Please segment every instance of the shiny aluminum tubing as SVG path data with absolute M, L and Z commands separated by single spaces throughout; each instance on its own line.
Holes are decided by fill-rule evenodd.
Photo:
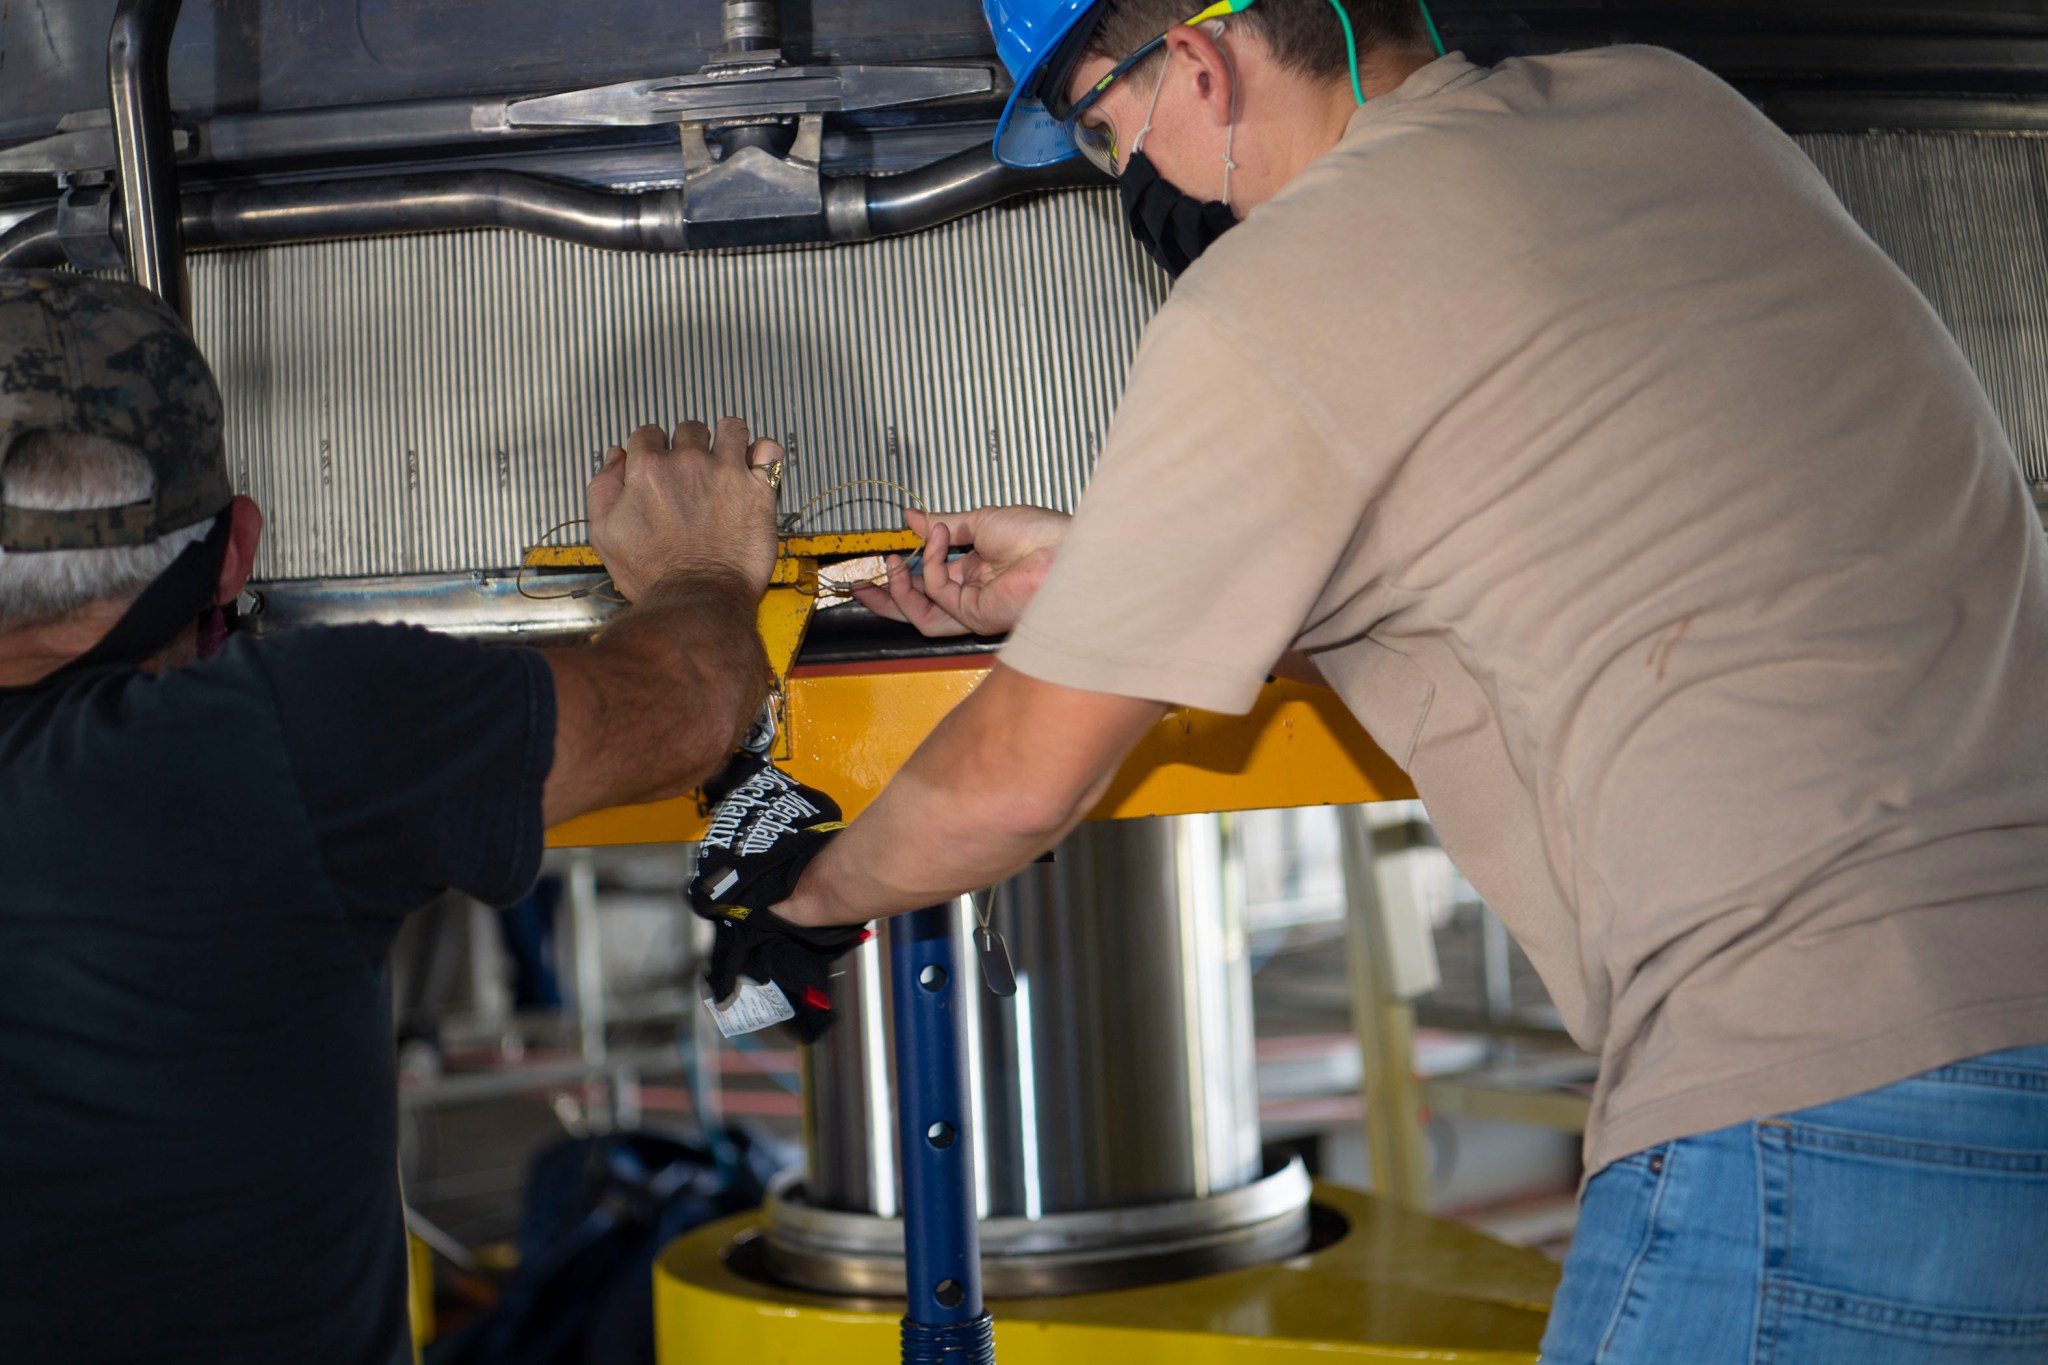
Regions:
M 503 170 L 469 170 L 259 187 L 185 196 L 181 214 L 183 245 L 194 250 L 266 246 L 484 228 L 504 228 L 608 250 L 661 253 L 690 249 L 683 194 L 675 188 L 620 194 Z M 1093 174 L 1064 165 L 1028 172 L 1002 166 L 983 147 L 899 175 L 842 177 L 826 181 L 827 214 L 815 240 L 848 242 L 923 230 L 1019 195 L 1095 183 Z M 0 268 L 44 268 L 64 264 L 54 208 L 34 214 L 0 238 Z
M 1001 165 L 987 148 L 975 148 L 912 171 L 890 176 L 862 178 L 865 229 L 837 240 L 861 240 L 916 231 L 1006 199 L 1044 190 L 1077 188 L 1106 183 L 1081 157 L 1030 171 Z
M 264 246 L 290 242 L 392 236 L 473 228 L 505 228 L 603 249 L 646 252 L 680 251 L 686 247 L 681 191 L 672 189 L 620 195 L 503 170 L 431 173 L 225 192 L 194 198 L 185 218 L 189 240 L 198 247 Z
M 160 297 L 191 324 L 190 288 L 185 273 L 177 177 L 168 90 L 168 55 L 182 0 L 120 0 L 111 26 L 108 45 L 108 79 L 131 278 Z

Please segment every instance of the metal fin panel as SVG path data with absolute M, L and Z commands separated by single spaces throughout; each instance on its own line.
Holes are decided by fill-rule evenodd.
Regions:
M 605 253 L 513 233 L 477 232 L 196 255 L 192 261 L 197 327 L 229 402 L 228 442 L 237 482 L 273 514 L 259 577 L 270 579 L 445 572 L 508 566 L 548 528 L 581 514 L 582 489 L 602 449 L 635 421 L 737 413 L 792 447 L 786 511 L 846 479 L 893 479 L 942 509 L 1006 500 L 1075 506 L 1146 321 L 1164 298 L 1165 282 L 1123 231 L 1114 192 L 1089 190 L 1018 203 L 914 236 L 819 250 L 666 256 Z M 2048 482 L 2048 139 L 2002 133 L 1807 134 L 1799 139 L 1862 223 L 1931 298 L 1983 378 L 2032 480 Z M 841 531 L 899 525 L 900 494 L 861 487 L 816 510 L 806 527 Z
M 2029 479 L 2048 482 L 2048 137 L 2019 133 L 1876 132 L 1805 135 L 1797 138 L 1860 223 L 1926 294 L 1970 359 L 2002 418 Z
M 1071 508 L 1077 501 L 1145 322 L 1163 299 L 1165 282 L 1123 231 L 1112 193 L 1051 195 L 906 238 L 820 250 L 666 256 L 605 253 L 512 233 L 477 232 L 217 253 L 192 258 L 198 333 L 229 399 L 227 440 L 236 481 L 272 513 L 261 579 L 442 572 L 509 566 L 550 527 L 581 514 L 583 489 L 603 449 L 637 421 L 740 414 L 793 451 L 782 504 L 788 512 L 847 479 L 889 479 L 915 490 L 935 509 L 1017 500 Z M 900 525 L 901 495 L 869 486 L 834 498 L 805 519 L 806 529 L 841 530 Z

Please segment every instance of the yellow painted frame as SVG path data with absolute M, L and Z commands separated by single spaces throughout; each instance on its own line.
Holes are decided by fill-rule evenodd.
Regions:
M 867 807 L 928 733 L 986 676 L 993 656 L 802 668 L 793 666 L 816 604 L 819 559 L 909 552 L 919 547 L 917 537 L 907 532 L 790 537 L 760 612 L 761 633 L 778 680 L 780 732 L 775 759 L 798 780 L 833 794 L 850 818 Z M 1376 746 L 1334 692 L 1277 680 L 1266 684 L 1249 714 L 1239 717 L 1182 709 L 1171 712 L 1141 741 L 1090 818 L 1101 819 L 1403 799 L 1415 795 L 1408 777 Z M 695 795 L 592 813 L 549 830 L 549 846 L 570 847 L 691 841 L 701 837 L 706 819 Z M 589 569 L 599 564 L 588 546 L 530 549 L 528 567 Z
M 1249 715 L 1239 717 L 1179 709 L 1165 717 L 1138 746 L 1090 818 L 1099 819 L 1402 799 L 1415 794 L 1407 776 L 1374 744 L 1332 691 L 1280 680 L 1266 685 Z M 987 675 L 989 656 L 909 665 L 798 669 L 787 682 L 784 767 L 795 779 L 833 794 L 850 818 L 868 805 L 926 735 Z M 697 797 L 594 812 L 548 831 L 551 847 L 695 841 L 705 826 Z
M 1145 1288 L 993 1304 L 998 1359 L 1005 1365 L 1314 1365 L 1318 1362 L 1461 1362 L 1465 1365 L 1533 1365 L 1559 1269 L 1536 1253 L 1507 1246 L 1473 1231 L 1340 1186 L 1318 1185 L 1314 1200 L 1349 1225 L 1346 1235 L 1332 1245 L 1277 1262 Z M 893 1365 L 899 1358 L 901 1302 L 835 1299 L 764 1283 L 738 1272 L 730 1254 L 737 1239 L 760 1235 L 765 1221 L 757 1210 L 686 1233 L 661 1252 L 654 1273 L 656 1359 L 666 1365 L 741 1359 L 759 1362 L 831 1361 L 838 1365 Z

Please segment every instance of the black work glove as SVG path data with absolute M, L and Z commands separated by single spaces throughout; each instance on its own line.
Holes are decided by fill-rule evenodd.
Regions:
M 777 916 L 768 907 L 790 897 L 805 867 L 843 825 L 838 804 L 823 793 L 794 781 L 760 757 L 742 752 L 705 791 L 716 802 L 687 893 L 694 912 L 717 925 L 706 980 L 715 1001 L 726 1002 L 744 975 L 778 988 L 794 1012 L 791 1025 L 806 1043 L 823 1036 L 833 1021 L 830 981 L 832 963 L 871 936 L 866 926 L 801 927 Z

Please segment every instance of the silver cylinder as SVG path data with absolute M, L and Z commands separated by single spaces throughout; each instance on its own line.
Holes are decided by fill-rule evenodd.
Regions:
M 970 1023 L 972 1125 L 980 1211 L 984 1219 L 1069 1224 L 1079 1241 L 1135 1222 L 1097 1218 L 1105 1210 L 1178 1206 L 1170 1221 L 1213 1224 L 1196 1206 L 1261 1181 L 1248 961 L 1242 919 L 1240 866 L 1226 817 L 1198 815 L 1086 824 L 1062 844 L 1053 863 L 1036 865 L 997 889 L 990 920 L 1008 943 L 1018 989 L 1000 998 L 976 979 Z M 771 1205 L 770 1259 L 778 1233 L 793 1254 L 782 1261 L 817 1287 L 851 1286 L 858 1277 L 819 1273 L 819 1213 L 893 1219 L 900 1210 L 885 957 L 872 942 L 853 956 L 834 996 L 844 1013 L 839 1027 L 804 1055 L 806 1177 Z M 1305 1194 L 1275 1223 L 1266 1193 L 1246 1247 L 1289 1246 Z M 958 908 L 961 960 L 981 976 L 974 909 L 964 901 Z M 883 1234 L 854 1232 L 846 1222 L 849 1258 Z M 1003 1276 L 991 1267 L 991 1293 Z M 1001 1256 L 1001 1238 L 984 1255 Z M 1029 1292 L 1049 1292 L 1036 1277 Z
M 722 0 L 722 28 L 727 52 L 733 54 L 777 49 L 780 39 L 779 0 Z

